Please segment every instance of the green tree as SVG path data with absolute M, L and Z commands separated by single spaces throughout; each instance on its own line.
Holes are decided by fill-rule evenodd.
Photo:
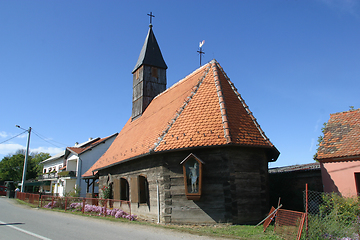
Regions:
M 39 163 L 51 157 L 52 156 L 48 153 L 45 153 L 41 152 L 39 153 L 33 153 L 31 157 L 32 157 L 30 162 L 29 163 L 27 172 L 30 174 L 33 174 L 26 178 L 28 179 L 33 179 L 42 174 L 43 170 L 43 164 L 41 164 Z M 30 169 L 30 173 L 29 172 L 29 167 Z
M 25 157 L 25 150 L 19 150 L 14 153 L 16 154 L 11 154 L 3 158 L 0 162 L 0 180 L 17 181 L 22 181 L 22 176 L 23 168 Z M 30 153 L 28 159 L 27 172 L 26 179 L 35 179 L 38 175 L 42 173 L 42 167 L 39 163 L 44 160 L 51 157 L 49 153 Z
M 322 133 L 318 138 L 317 143 L 318 141 L 317 146 L 316 153 L 314 154 L 313 158 L 316 162 L 317 160 L 317 153 L 319 149 L 320 145 L 323 140 L 323 138 L 326 126 L 327 126 L 327 123 L 323 123 L 323 127 L 321 129 Z

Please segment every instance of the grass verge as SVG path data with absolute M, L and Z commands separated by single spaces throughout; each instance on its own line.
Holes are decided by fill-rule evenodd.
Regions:
M 262 226 L 255 227 L 252 225 L 235 225 L 225 224 L 203 225 L 194 225 L 158 224 L 146 221 L 139 220 L 137 221 L 130 221 L 126 219 L 120 218 L 116 219 L 113 217 L 107 217 L 99 216 L 95 214 L 83 214 L 80 212 L 65 211 L 62 209 L 52 209 L 42 208 L 46 210 L 59 212 L 81 216 L 85 217 L 89 217 L 99 219 L 107 221 L 118 222 L 122 222 L 130 224 L 136 224 L 157 227 L 165 228 L 197 235 L 200 235 L 212 237 L 217 237 L 233 239 L 261 240 L 275 240 L 282 239 L 273 232 L 273 226 L 270 226 L 264 234 Z M 34 208 L 38 208 L 38 207 L 18 199 L 15 199 L 16 202 L 23 205 Z

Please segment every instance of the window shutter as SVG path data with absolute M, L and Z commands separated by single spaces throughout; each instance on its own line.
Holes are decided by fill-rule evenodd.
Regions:
M 117 179 L 117 178 L 113 180 L 113 185 L 114 199 L 119 200 L 120 200 L 120 179 Z
M 134 176 L 136 177 L 131 177 L 130 182 L 130 188 L 131 202 L 134 203 L 138 203 L 139 201 L 139 191 L 138 176 Z

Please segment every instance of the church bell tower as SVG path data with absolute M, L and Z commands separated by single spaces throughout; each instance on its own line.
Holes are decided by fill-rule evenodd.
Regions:
M 132 110 L 132 120 L 134 120 L 142 115 L 142 114 L 150 103 L 157 95 L 166 90 L 166 72 L 167 66 L 164 60 L 158 44 L 152 29 L 151 18 L 150 19 L 149 30 L 137 62 L 132 72 L 133 76 L 133 87 Z M 154 16 L 150 13 L 150 17 Z

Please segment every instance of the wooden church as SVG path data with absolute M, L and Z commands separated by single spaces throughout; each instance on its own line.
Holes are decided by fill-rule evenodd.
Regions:
M 132 115 L 107 151 L 82 177 L 87 178 L 99 178 L 99 187 L 111 183 L 114 199 L 127 200 L 131 201 L 131 213 L 148 220 L 163 223 L 184 223 L 188 224 L 225 223 L 247 224 L 259 222 L 269 212 L 268 162 L 276 161 L 280 153 L 266 136 L 235 87 L 218 62 L 214 60 L 202 66 L 169 88 L 166 88 L 166 74 L 167 66 L 164 60 L 151 25 L 133 72 L 133 88 Z

